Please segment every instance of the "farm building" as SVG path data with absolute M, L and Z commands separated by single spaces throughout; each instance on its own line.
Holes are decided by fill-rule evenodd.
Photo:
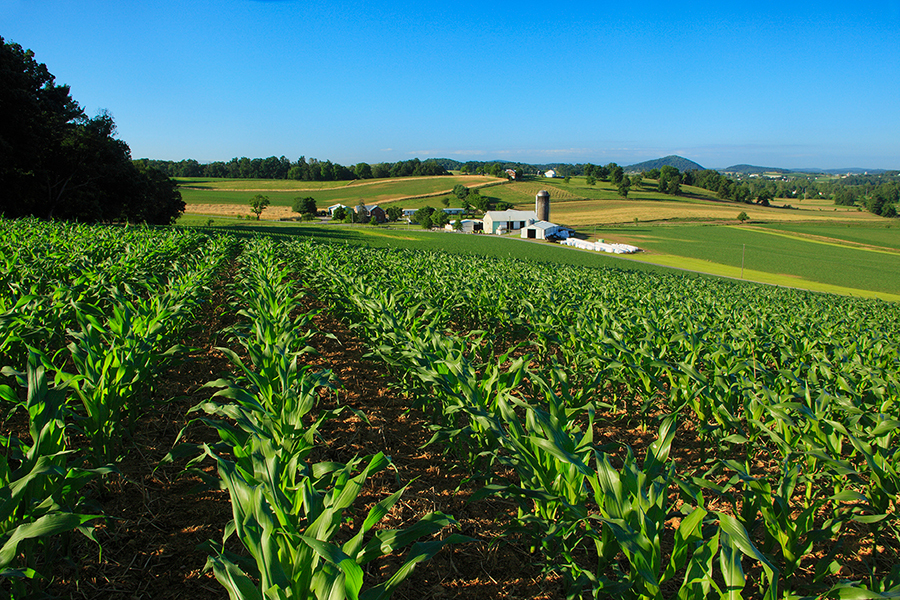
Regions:
M 370 220 L 373 220 L 377 223 L 384 223 L 388 221 L 387 216 L 384 210 L 379 206 L 376 205 L 368 209 L 369 215 Z
M 550 178 L 554 178 L 556 177 L 556 173 L 553 169 L 546 171 L 544 174 L 545 177 Z
M 556 224 L 540 220 L 526 226 L 521 229 L 521 237 L 524 239 L 546 239 L 551 236 L 555 236 L 563 238 L 568 237 L 568 229 L 567 229 Z
M 481 231 L 483 226 L 483 222 L 479 220 L 465 219 L 460 220 L 461 228 L 458 230 L 464 233 L 473 233 L 477 231 Z M 449 231 L 455 231 L 455 222 L 445 225 L 445 229 Z
M 446 214 L 451 216 L 460 215 L 465 212 L 465 208 L 442 208 L 441 210 Z
M 329 214 L 329 215 L 333 216 L 335 210 L 340 207 L 345 209 L 346 211 L 349 207 L 345 205 L 338 203 L 339 204 L 332 205 L 326 208 Z
M 490 211 L 486 212 L 483 219 L 485 233 L 500 234 L 518 230 L 537 221 L 537 217 L 535 211 L 507 210 L 505 211 Z

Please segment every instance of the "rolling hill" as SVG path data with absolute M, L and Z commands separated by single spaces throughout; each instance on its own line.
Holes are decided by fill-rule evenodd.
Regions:
M 648 171 L 654 169 L 659 169 L 665 166 L 671 166 L 676 168 L 680 171 L 699 170 L 704 170 L 704 167 L 693 161 L 676 155 L 670 155 L 662 158 L 646 161 L 628 166 L 624 167 L 625 172 L 639 172 Z

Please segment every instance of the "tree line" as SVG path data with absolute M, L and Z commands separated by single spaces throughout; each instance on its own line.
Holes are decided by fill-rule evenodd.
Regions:
M 128 145 L 115 137 L 116 129 L 112 116 L 104 111 L 90 119 L 72 97 L 68 85 L 58 85 L 45 65 L 36 61 L 33 52 L 0 37 L 0 214 L 12 218 L 31 216 L 47 219 L 74 220 L 84 222 L 144 222 L 156 224 L 170 224 L 184 211 L 185 205 L 175 183 L 163 173 L 147 166 L 133 163 Z
M 371 164 L 362 162 L 349 167 L 328 160 L 322 161 L 315 158 L 306 159 L 303 155 L 295 163 L 284 156 L 279 157 L 271 156 L 267 158 L 233 158 L 227 162 L 217 161 L 202 164 L 194 159 L 175 161 L 153 160 L 144 158 L 136 160 L 137 164 L 160 170 L 170 177 L 194 177 L 260 179 L 285 179 L 305 181 L 344 181 L 362 179 L 393 178 L 415 176 L 438 176 L 449 175 L 448 171 L 436 161 L 430 160 L 422 161 L 417 158 L 392 163 L 386 162 Z

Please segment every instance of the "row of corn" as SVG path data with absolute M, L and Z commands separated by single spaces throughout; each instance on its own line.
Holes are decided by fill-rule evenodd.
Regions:
M 235 312 L 243 318 L 231 332 L 238 350 L 222 348 L 236 368 L 236 375 L 207 384 L 218 390 L 213 397 L 192 409 L 205 414 L 195 420 L 217 430 L 219 443 L 199 445 L 181 444 L 172 452 L 171 459 L 192 456 L 188 466 L 195 469 L 206 457 L 215 460 L 219 477 L 209 485 L 228 489 L 234 516 L 220 543 L 210 543 L 209 567 L 233 599 L 319 598 L 387 599 L 418 563 L 430 558 L 446 544 L 467 539 L 455 534 L 421 542 L 455 523 L 452 518 L 435 511 L 404 529 L 378 528 L 400 498 L 405 487 L 378 501 L 360 519 L 353 519 L 358 497 L 371 476 L 391 466 L 390 460 L 381 452 L 342 463 L 315 460 L 321 424 L 343 411 L 343 406 L 327 410 L 317 406 L 321 397 L 334 388 L 331 371 L 317 371 L 302 363 L 305 355 L 314 351 L 308 343 L 315 332 L 302 290 L 278 245 L 265 238 L 249 241 L 240 259 L 241 268 L 235 283 Z M 368 563 L 409 547 L 399 569 L 377 584 L 363 581 Z M 251 560 L 227 547 L 234 536 Z
M 96 502 L 96 486 L 115 471 L 115 463 L 134 446 L 133 436 L 142 416 L 163 400 L 154 392 L 157 378 L 168 362 L 181 353 L 180 337 L 201 304 L 207 300 L 206 290 L 234 250 L 233 240 L 209 238 L 189 232 L 93 227 L 24 221 L 0 221 L 4 263 L 0 268 L 0 353 L 6 385 L 0 385 L 4 413 L 25 412 L 29 435 L 0 436 L 4 451 L 0 461 L 0 587 L 15 597 L 25 597 L 47 587 L 57 560 L 68 558 L 72 532 L 79 531 L 93 539 L 92 524 L 102 516 Z M 74 447 L 71 439 L 77 435 L 87 440 L 87 447 Z

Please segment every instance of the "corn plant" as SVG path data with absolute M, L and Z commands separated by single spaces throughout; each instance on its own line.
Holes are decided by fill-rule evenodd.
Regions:
M 382 453 L 363 459 L 356 459 L 347 464 L 319 463 L 311 466 L 293 489 L 283 490 L 266 477 L 285 468 L 261 443 L 260 452 L 252 454 L 255 469 L 251 474 L 221 457 L 216 457 L 220 474 L 231 495 L 234 519 L 226 531 L 222 543 L 235 534 L 253 558 L 253 562 L 242 560 L 221 547 L 215 548 L 207 564 L 233 599 L 294 598 L 301 599 L 350 598 L 373 599 L 389 598 L 394 589 L 410 574 L 416 564 L 430 558 L 446 544 L 468 541 L 464 536 L 454 534 L 432 542 L 415 542 L 455 523 L 442 513 L 430 513 L 408 528 L 373 530 L 397 502 L 405 488 L 378 502 L 368 511 L 357 532 L 342 544 L 336 540 L 343 535 L 344 512 L 351 508 L 369 476 L 389 465 L 388 459 Z M 382 556 L 395 552 L 413 544 L 400 568 L 387 580 L 363 591 L 365 565 Z
M 49 386 L 44 369 L 35 355 L 31 355 L 25 374 L 4 368 L 3 374 L 14 377 L 27 391 L 26 399 L 21 402 L 10 386 L 0 386 L 0 398 L 23 408 L 28 413 L 31 443 L 16 438 L 0 436 L 5 455 L 0 458 L 0 579 L 8 582 L 14 596 L 24 596 L 29 588 L 37 587 L 37 580 L 49 579 L 54 559 L 65 553 L 67 535 L 76 530 L 93 539 L 92 529 L 88 524 L 101 516 L 81 513 L 83 498 L 79 492 L 94 476 L 111 473 L 110 469 L 82 469 L 72 465 L 73 451 L 67 449 L 65 423 L 67 390 L 63 387 Z

